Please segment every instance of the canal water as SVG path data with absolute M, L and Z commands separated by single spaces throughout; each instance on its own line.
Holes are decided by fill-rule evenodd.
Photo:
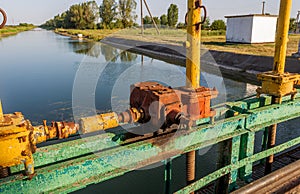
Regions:
M 157 81 L 174 87 L 185 85 L 185 68 L 117 49 L 100 43 L 77 40 L 73 40 L 68 37 L 61 36 L 49 31 L 36 29 L 0 40 L 0 96 L 5 114 L 20 111 L 24 114 L 26 118 L 31 120 L 34 125 L 41 124 L 43 119 L 50 121 L 73 120 L 81 116 L 85 116 L 97 113 L 112 111 L 124 111 L 128 106 L 128 101 L 130 93 L 130 85 L 140 81 Z M 153 166 L 138 170 L 100 184 L 91 186 L 76 193 L 164 193 L 164 167 L 162 162 Z M 227 79 L 202 72 L 201 77 L 201 84 L 210 87 L 216 87 L 220 93 L 219 97 L 212 102 L 215 104 L 237 100 L 255 93 L 256 86 Z M 197 178 L 201 177 L 214 170 L 216 166 L 216 147 L 211 147 L 199 151 L 197 161 Z M 180 157 L 173 160 L 172 190 L 176 191 L 185 185 L 185 157 Z M 279 136 L 279 142 L 284 142 L 292 137 L 300 135 L 297 125 L 299 121 L 295 121 L 280 125 Z M 256 150 L 259 150 L 260 138 L 256 139 Z

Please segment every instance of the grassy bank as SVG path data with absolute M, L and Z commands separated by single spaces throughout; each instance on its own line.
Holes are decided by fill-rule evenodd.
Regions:
M 0 29 L 0 38 L 13 35 L 17 34 L 21 32 L 30 30 L 36 27 L 33 25 L 19 25 L 17 26 L 5 26 L 4 28 Z
M 186 30 L 180 29 L 160 29 L 160 34 L 158 35 L 155 29 L 144 29 L 144 36 L 141 35 L 141 30 L 136 28 L 136 29 L 110 30 L 73 30 L 57 29 L 56 32 L 61 34 L 68 35 L 72 35 L 83 34 L 84 37 L 97 41 L 102 39 L 107 36 L 112 36 L 121 38 L 151 42 L 165 43 L 167 44 L 182 45 L 186 40 Z M 205 48 L 212 50 L 245 54 L 265 56 L 274 56 L 275 45 L 274 43 L 254 44 L 240 44 L 226 43 L 225 31 L 202 31 L 202 42 Z M 290 35 L 289 39 L 287 55 L 290 56 L 297 51 L 298 47 L 298 42 L 300 39 L 300 35 Z
M 68 29 L 55 29 L 55 32 L 59 34 L 68 36 L 75 37 L 79 34 L 82 34 L 84 38 L 91 39 L 89 40 L 99 41 L 107 36 L 108 36 L 116 32 L 118 30 L 86 30 Z

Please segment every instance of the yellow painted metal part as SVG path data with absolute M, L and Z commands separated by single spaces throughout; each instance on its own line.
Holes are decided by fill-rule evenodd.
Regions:
M 257 89 L 258 94 L 268 94 L 277 97 L 282 97 L 288 95 L 293 95 L 297 93 L 297 91 L 294 86 L 296 85 L 299 79 L 300 81 L 300 75 L 298 74 L 293 74 L 287 73 L 275 75 L 274 74 L 273 72 L 266 72 L 266 73 L 258 75 L 258 79 L 262 81 L 262 87 Z
M 116 113 L 112 112 L 111 113 L 107 113 L 101 114 L 95 116 L 83 118 L 80 121 L 80 127 L 82 134 L 89 133 L 112 128 L 119 126 L 119 123 L 118 116 Z
M 13 114 L 7 114 L 3 115 L 3 119 L 0 123 L 0 165 L 2 168 L 9 167 L 17 165 L 24 163 L 27 174 L 34 174 L 34 164 L 33 160 L 32 153 L 35 152 L 36 147 L 33 143 L 33 139 L 31 131 L 29 130 L 30 126 L 21 113 L 17 112 Z
M 279 17 L 277 27 L 276 42 L 275 49 L 274 64 L 273 69 L 274 73 L 283 74 L 285 70 L 285 64 L 287 47 L 288 37 L 290 19 L 292 3 L 292 0 L 281 0 L 280 7 Z
M 2 107 L 2 101 L 0 99 L 0 121 L 1 123 L 4 119 Z
M 296 93 L 295 85 L 300 81 L 300 75 L 296 74 L 285 73 L 285 64 L 287 47 L 289 26 L 290 20 L 290 15 L 292 3 L 292 0 L 281 0 L 279 17 L 277 27 L 275 50 L 273 70 L 272 72 L 267 72 L 258 74 L 257 78 L 262 82 L 262 87 L 257 89 L 258 97 L 261 94 L 266 94 L 281 98 L 282 97 L 288 95 L 292 95 L 292 99 Z
M 191 88 L 197 89 L 200 85 L 200 71 L 201 63 L 200 65 L 201 37 L 201 25 L 196 25 L 201 19 L 201 9 L 196 9 L 196 3 L 202 4 L 202 0 L 188 0 L 188 14 L 187 31 L 186 54 L 186 87 Z M 195 151 L 190 151 L 192 152 L 187 153 L 186 159 L 187 171 L 187 184 L 195 180 Z
M 48 127 L 45 120 L 44 125 L 38 126 L 33 127 L 30 121 L 25 119 L 22 113 L 16 112 L 13 114 L 3 114 L 2 109 L 1 102 L 0 105 L 0 159 L 0 167 L 4 168 L 9 167 L 15 166 L 21 164 L 25 165 L 26 172 L 29 176 L 34 173 L 34 163 L 32 155 L 36 150 L 36 144 L 39 143 L 44 142 L 49 139 L 57 138 L 61 139 L 63 138 L 67 138 L 69 135 L 76 134 L 79 129 L 79 125 L 74 123 L 58 122 L 52 122 L 52 126 Z
M 200 44 L 201 36 L 201 26 L 196 26 L 194 25 L 200 21 L 201 21 L 201 9 L 196 9 L 195 0 L 188 0 L 188 16 L 187 37 L 187 41 L 186 45 L 187 49 L 186 68 L 186 77 L 187 75 L 186 86 L 188 87 L 197 88 L 199 87 L 200 77 L 200 54 L 201 42 Z M 198 2 L 201 4 L 201 1 Z

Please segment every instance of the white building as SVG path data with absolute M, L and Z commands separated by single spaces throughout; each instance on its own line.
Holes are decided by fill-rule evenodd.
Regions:
M 271 15 L 251 14 L 251 15 L 226 16 L 227 20 L 227 24 L 226 39 L 227 42 L 242 43 L 262 43 L 275 42 L 276 29 L 277 23 L 277 16 Z

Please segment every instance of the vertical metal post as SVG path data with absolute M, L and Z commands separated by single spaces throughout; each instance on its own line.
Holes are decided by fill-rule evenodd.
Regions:
M 287 49 L 288 36 L 290 19 L 292 3 L 292 0 L 281 0 L 280 5 L 279 17 L 277 27 L 276 41 L 275 48 L 275 52 L 273 70 L 274 74 L 284 74 L 285 68 L 286 53 Z M 269 130 L 267 148 L 269 149 L 274 147 L 276 142 L 276 138 L 277 124 L 269 127 Z M 269 174 L 272 170 L 272 164 L 274 160 L 274 155 L 271 155 L 266 159 L 265 174 Z M 274 96 L 272 98 L 272 104 L 281 104 L 282 102 L 282 97 L 278 97 Z
M 248 132 L 248 133 L 241 136 L 240 157 L 239 155 L 239 160 L 252 156 L 254 152 L 254 148 L 255 134 L 254 132 Z M 239 175 L 240 179 L 241 179 L 248 183 L 252 182 L 252 164 L 249 164 L 239 169 Z
M 188 13 L 187 36 L 187 51 L 186 56 L 187 54 L 186 61 L 186 86 L 189 87 L 195 88 L 199 87 L 200 79 L 200 50 L 201 30 L 201 26 L 197 26 L 193 25 L 201 21 L 201 10 L 196 8 L 196 3 L 202 4 L 202 0 L 188 0 Z M 196 155 L 196 151 L 192 151 L 186 154 L 187 185 L 195 180 L 195 167 Z
M 279 74 L 283 74 L 285 69 L 285 64 L 287 47 L 288 37 L 290 19 L 292 3 L 292 0 L 281 0 L 280 7 L 279 17 L 278 21 L 276 39 L 275 50 L 274 63 L 273 68 L 273 72 Z
M 231 141 L 230 153 L 229 158 L 230 158 L 229 163 L 225 164 L 224 166 L 232 164 L 234 164 L 239 161 L 240 152 L 241 142 L 241 136 L 236 136 L 238 137 L 233 137 Z M 229 176 L 229 180 L 227 184 L 226 182 L 223 186 L 222 190 L 224 190 L 223 193 L 227 193 L 232 191 L 238 189 L 237 181 L 238 175 L 238 170 L 232 170 L 229 175 L 225 175 L 225 176 Z M 220 190 L 219 194 L 221 192 Z
M 262 14 L 263 15 L 265 15 L 265 3 L 267 2 L 263 1 Z
M 169 160 L 165 160 L 165 194 L 171 194 L 171 188 L 172 172 L 172 159 L 167 159 Z
M 196 0 L 188 0 L 188 14 L 187 35 L 187 51 L 186 56 L 187 54 L 186 65 L 186 74 L 187 78 L 186 82 L 186 86 L 195 88 L 199 87 L 200 79 L 200 50 L 201 32 L 201 28 L 199 25 L 198 29 L 194 24 L 198 23 L 201 19 L 201 11 L 200 9 L 196 9 L 196 2 L 199 2 L 201 6 L 202 1 Z
M 296 33 L 300 32 L 300 28 L 299 30 L 300 26 L 300 11 L 298 11 L 297 16 L 296 22 L 297 26 L 295 32 Z M 300 53 L 300 48 L 299 51 L 298 53 Z
M 144 35 L 144 27 L 143 14 L 143 0 L 140 0 L 140 4 L 141 14 L 141 34 Z
M 263 131 L 262 142 L 261 147 L 261 151 L 265 151 L 267 149 L 268 135 L 268 128 L 265 128 Z M 266 160 L 267 159 L 262 159 L 261 161 L 260 159 L 260 164 L 264 164 Z
M 154 20 L 148 5 L 146 1 L 147 0 L 143 0 L 149 14 L 151 18 L 156 30 L 159 35 L 161 33 L 159 31 L 156 23 L 155 20 Z
M 0 99 L 0 122 L 4 121 L 4 118 L 2 106 L 2 102 Z
M 218 158 L 217 169 L 219 169 L 225 166 L 230 164 L 231 160 L 232 147 L 233 139 L 229 139 L 219 143 L 218 146 L 218 152 L 219 150 Z M 216 181 L 214 191 L 215 189 L 214 193 L 223 194 L 228 194 L 229 190 L 228 191 L 229 186 L 230 178 L 231 180 L 231 175 L 228 174 L 221 177 Z M 225 188 L 227 189 L 224 189 Z

